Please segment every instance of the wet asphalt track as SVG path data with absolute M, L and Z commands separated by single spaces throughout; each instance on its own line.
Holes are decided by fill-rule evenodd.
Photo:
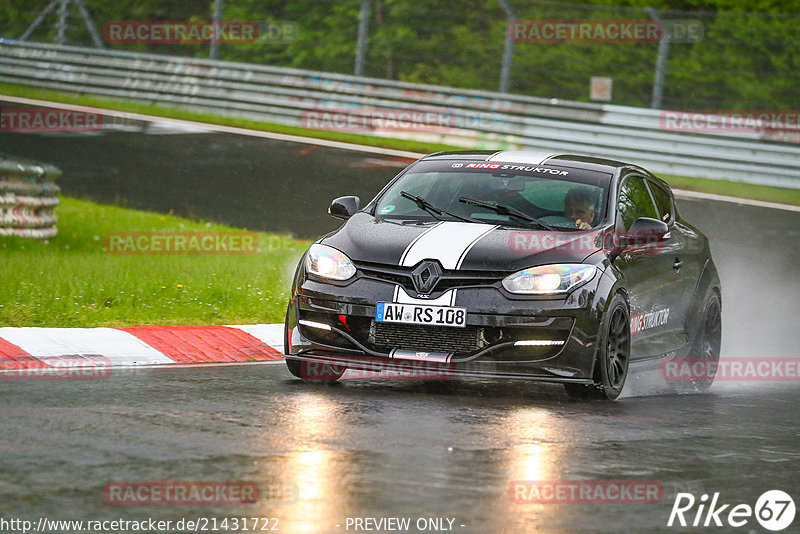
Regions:
M 0 517 L 79 519 L 169 519 L 236 516 L 279 518 L 279 532 L 346 532 L 346 517 L 445 517 L 454 519 L 453 532 L 705 532 L 704 528 L 666 528 L 676 493 L 720 493 L 722 502 L 754 504 L 761 492 L 784 489 L 800 504 L 800 388 L 797 383 L 720 382 L 704 395 L 670 395 L 653 370 L 632 370 L 624 398 L 614 404 L 569 402 L 560 386 L 472 381 L 432 384 L 413 382 L 349 382 L 335 386 L 305 385 L 293 380 L 281 364 L 196 368 L 121 370 L 100 381 L 0 381 Z M 367 197 L 396 172 L 396 161 L 382 167 L 377 156 L 217 134 L 149 135 L 117 134 L 47 137 L 17 134 L 0 136 L 4 152 L 51 161 L 66 171 L 61 184 L 66 193 L 213 218 L 253 228 L 287 230 L 322 232 L 336 225 L 323 214 L 330 197 L 355 192 Z M 723 285 L 723 357 L 798 357 L 800 214 L 724 203 L 679 200 L 680 212 L 709 235 Z M 257 482 L 261 492 L 257 504 L 242 506 L 115 506 L 104 503 L 103 488 L 110 481 L 241 480 Z M 518 480 L 650 480 L 662 483 L 665 497 L 660 504 L 619 504 L 519 505 L 508 499 L 509 483 Z M 752 518 L 745 528 L 717 531 L 764 532 Z M 799 518 L 786 532 L 800 532 Z

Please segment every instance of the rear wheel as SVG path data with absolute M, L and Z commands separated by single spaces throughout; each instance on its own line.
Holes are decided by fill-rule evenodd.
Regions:
M 593 385 L 565 384 L 565 388 L 570 397 L 585 399 L 615 400 L 621 393 L 627 377 L 630 358 L 630 326 L 628 305 L 623 296 L 619 294 L 615 294 L 601 323 L 600 336 L 598 342 Z
M 673 383 L 679 391 L 701 392 L 708 390 L 714 381 L 721 351 L 721 300 L 716 290 L 711 289 L 709 294 L 706 298 L 700 323 L 696 337 L 687 357 L 690 371 L 687 377 Z

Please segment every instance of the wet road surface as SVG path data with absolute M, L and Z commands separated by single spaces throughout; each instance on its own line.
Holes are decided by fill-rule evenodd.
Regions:
M 415 382 L 348 382 L 332 386 L 302 384 L 292 378 L 281 364 L 187 369 L 152 369 L 115 371 L 109 379 L 84 383 L 32 381 L 2 384 L 0 491 L 0 512 L 6 517 L 77 519 L 216 517 L 240 515 L 278 518 L 281 532 L 343 532 L 347 517 L 454 517 L 455 532 L 675 532 L 665 526 L 677 492 L 721 492 L 725 502 L 754 504 L 761 492 L 776 488 L 800 496 L 797 407 L 800 397 L 796 388 L 781 386 L 722 386 L 702 395 L 628 397 L 613 404 L 570 402 L 558 386 L 472 381 L 430 384 Z M 108 483 L 167 480 L 251 481 L 259 486 L 259 500 L 253 505 L 118 506 L 105 503 L 103 490 Z M 517 504 L 509 498 L 509 485 L 518 480 L 580 480 L 656 481 L 663 486 L 663 501 L 655 504 Z
M 754 504 L 763 491 L 780 488 L 800 503 L 800 389 L 797 382 L 722 382 L 700 395 L 672 395 L 654 370 L 633 368 L 622 400 L 612 404 L 570 402 L 560 386 L 470 380 L 428 384 L 416 382 L 347 382 L 333 386 L 302 384 L 291 378 L 282 364 L 200 368 L 115 370 L 107 380 L 81 381 L 0 380 L 0 517 L 76 519 L 219 517 L 241 516 L 278 518 L 279 532 L 355 532 L 347 517 L 451 518 L 453 532 L 703 532 L 710 529 L 666 527 L 676 494 L 719 493 L 722 502 Z M 53 162 L 66 172 L 60 183 L 66 193 L 164 211 L 169 210 L 253 228 L 315 235 L 337 225 L 324 214 L 329 198 L 353 192 L 368 198 L 399 170 L 394 159 L 366 154 L 209 133 L 145 135 L 115 132 L 108 135 L 58 136 L 2 135 L 2 151 Z M 679 211 L 709 236 L 723 285 L 723 358 L 798 358 L 800 333 L 796 327 L 800 306 L 800 214 L 718 202 L 679 200 Z M 109 482 L 160 481 L 251 481 L 259 486 L 259 500 L 251 505 L 118 506 L 105 503 L 103 490 Z M 579 480 L 653 480 L 664 488 L 660 504 L 519 504 L 511 500 L 508 487 L 516 480 Z M 741 532 L 765 532 L 752 517 Z M 787 531 L 800 531 L 800 518 Z M 227 176 L 222 186 L 213 178 Z

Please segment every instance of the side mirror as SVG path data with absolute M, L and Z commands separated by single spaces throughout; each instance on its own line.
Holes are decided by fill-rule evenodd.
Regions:
M 343 196 L 333 200 L 328 210 L 329 215 L 339 219 L 346 220 L 355 214 L 359 210 L 360 199 L 355 196 Z
M 622 246 L 639 245 L 645 245 L 664 241 L 666 235 L 669 231 L 668 225 L 662 221 L 656 219 L 645 217 L 640 217 L 634 222 L 629 231 L 620 237 L 620 243 Z

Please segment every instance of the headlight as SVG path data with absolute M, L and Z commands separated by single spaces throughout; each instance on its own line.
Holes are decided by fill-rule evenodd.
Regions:
M 558 264 L 556 265 L 548 265 L 524 269 L 505 278 L 502 283 L 503 287 L 511 293 L 535 295 L 566 293 L 578 286 L 592 279 L 596 271 L 596 267 L 591 265 L 575 264 Z
M 306 258 L 305 265 L 307 272 L 318 276 L 324 278 L 343 281 L 353 277 L 356 273 L 356 269 L 349 258 L 343 253 L 331 247 L 314 243 L 310 248 Z

